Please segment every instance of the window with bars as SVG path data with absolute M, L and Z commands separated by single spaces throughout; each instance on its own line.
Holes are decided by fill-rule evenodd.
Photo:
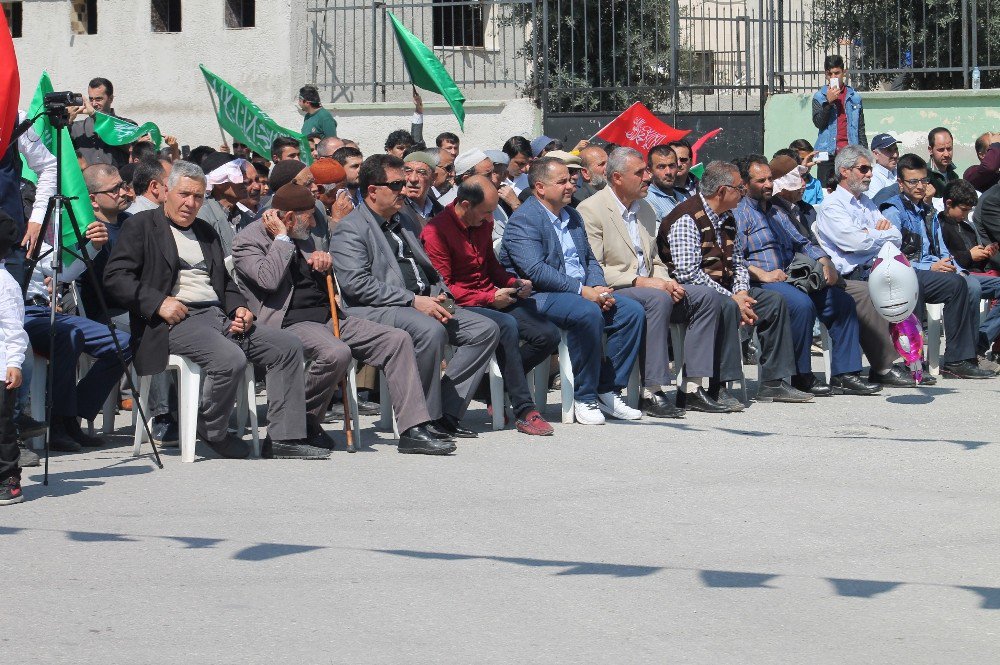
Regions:
M 18 38 L 22 37 L 23 19 L 23 2 L 18 1 L 14 2 L 6 2 L 2 3 L 3 10 L 5 15 L 12 38 Z
M 84 35 L 84 34 L 91 35 L 97 34 L 98 26 L 97 0 L 73 0 L 71 6 L 71 29 L 73 34 Z
M 151 30 L 154 32 L 181 32 L 182 27 L 181 18 L 181 0 L 152 0 L 151 5 Z
M 486 25 L 483 8 L 479 3 L 459 4 L 452 0 L 434 0 L 435 5 L 433 9 L 433 47 L 485 48 L 485 31 Z
M 225 27 L 233 29 L 255 27 L 255 0 L 226 0 L 225 7 Z

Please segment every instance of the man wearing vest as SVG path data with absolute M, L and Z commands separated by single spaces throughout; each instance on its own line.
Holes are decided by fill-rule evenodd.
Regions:
M 788 310 L 780 295 L 750 286 L 748 269 L 744 259 L 734 251 L 736 224 L 731 211 L 736 208 L 747 189 L 736 166 L 727 162 L 712 162 L 705 170 L 698 194 L 682 202 L 661 222 L 657 240 L 659 254 L 671 273 L 682 284 L 708 285 L 732 300 L 732 305 L 723 308 L 723 315 L 756 327 L 761 343 L 758 402 L 811 402 L 812 395 L 793 388 L 787 380 L 796 372 Z M 740 368 L 720 367 L 719 376 L 722 381 L 731 380 L 741 374 Z M 698 387 L 685 384 L 684 392 L 696 392 Z

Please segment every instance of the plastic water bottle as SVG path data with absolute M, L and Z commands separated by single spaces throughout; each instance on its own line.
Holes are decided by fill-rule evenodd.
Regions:
M 981 84 L 981 74 L 980 70 L 977 65 L 972 71 L 972 80 L 971 84 L 973 90 L 980 90 Z

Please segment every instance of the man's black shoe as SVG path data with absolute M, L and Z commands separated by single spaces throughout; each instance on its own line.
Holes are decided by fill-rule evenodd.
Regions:
M 448 415 L 444 415 L 430 424 L 435 431 L 454 437 L 461 438 L 477 438 L 479 434 L 462 426 L 459 421 Z
M 308 445 L 332 451 L 335 446 L 335 440 L 319 426 L 307 425 L 307 441 Z
M 63 417 L 62 424 L 63 429 L 68 436 L 83 447 L 100 447 L 108 444 L 103 438 L 86 434 L 81 428 L 77 417 Z
M 949 378 L 972 379 L 983 379 L 995 376 L 993 373 L 979 367 L 974 363 L 968 360 L 957 361 L 959 362 L 944 363 L 941 367 L 941 374 Z
M 40 457 L 33 451 L 23 446 L 23 443 L 19 449 L 19 459 L 18 464 L 20 468 L 31 467 L 35 467 L 40 465 Z
M 650 398 L 644 397 L 640 400 L 639 407 L 647 416 L 662 418 L 683 418 L 685 414 L 685 410 L 671 403 L 664 392 L 662 390 L 654 392 Z
M 339 421 L 343 421 L 344 417 L 344 409 L 342 400 L 333 404 L 324 416 L 324 423 L 328 424 Z M 359 415 L 374 416 L 380 415 L 380 405 L 369 401 L 358 400 L 358 411 Z
M 227 434 L 225 438 L 216 442 L 206 441 L 208 446 L 221 457 L 229 459 L 247 459 L 250 454 L 250 446 L 241 439 L 231 434 Z
M 678 406 L 682 406 L 689 411 L 718 414 L 730 412 L 728 408 L 711 398 L 701 386 L 694 393 L 690 393 L 679 391 L 677 398 Z
M 417 425 L 401 433 L 397 449 L 399 453 L 437 455 L 446 455 L 455 451 L 457 447 L 453 441 L 444 441 L 436 438 L 425 425 Z
M 805 403 L 813 401 L 813 395 L 796 389 L 783 380 L 779 381 L 769 382 L 773 385 L 762 384 L 756 397 L 756 401 L 761 402 Z
M 858 374 L 846 373 L 832 377 L 830 386 L 840 394 L 863 396 L 875 395 L 881 391 L 881 385 L 870 383 L 861 378 Z
M 746 407 L 740 400 L 735 397 L 720 385 L 710 385 L 709 389 L 707 393 L 711 398 L 723 406 L 727 408 L 728 412 L 732 413 L 744 411 Z
M 307 439 L 281 440 L 273 440 L 267 436 L 262 447 L 262 457 L 269 459 L 294 459 L 317 460 L 327 459 L 332 454 L 330 450 L 307 444 Z
M 937 384 L 937 379 L 926 371 L 924 371 L 921 376 L 920 386 L 933 386 Z
M 153 417 L 150 428 L 153 440 L 156 445 L 166 448 L 179 446 L 179 427 L 177 422 L 170 414 L 163 414 Z
M 360 415 L 375 416 L 381 415 L 380 404 L 366 400 L 358 400 L 358 411 Z
M 827 384 L 814 374 L 802 374 L 793 376 L 791 384 L 794 389 L 811 394 L 818 397 L 827 397 L 836 394 L 840 394 L 831 384 Z
M 56 417 L 53 421 L 49 434 L 48 446 L 50 451 L 65 452 L 80 452 L 82 448 L 81 444 L 70 436 L 64 428 L 62 418 Z
M 19 437 L 23 440 L 25 440 L 45 435 L 46 425 L 36 421 L 26 414 L 22 412 L 14 421 Z
M 869 371 L 868 383 L 891 387 L 908 388 L 912 388 L 916 387 L 916 383 L 911 372 L 894 364 L 886 374 L 879 374 L 874 371 Z

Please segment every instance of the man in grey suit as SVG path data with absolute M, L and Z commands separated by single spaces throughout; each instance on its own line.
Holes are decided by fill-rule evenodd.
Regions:
M 300 338 L 308 365 L 305 386 L 308 436 L 311 445 L 332 449 L 334 442 L 322 431 L 321 422 L 336 388 L 347 372 L 352 356 L 385 372 L 400 435 L 398 451 L 406 453 L 447 454 L 454 451 L 455 443 L 433 434 L 424 427 L 430 419 L 424 399 L 411 340 L 405 332 L 355 316 L 347 318 L 340 316 L 340 338 L 335 337 L 330 323 L 332 314 L 326 281 L 331 265 L 330 254 L 318 246 L 309 231 L 314 224 L 315 200 L 309 190 L 293 182 L 280 188 L 271 201 L 274 206 L 236 235 L 233 245 L 235 267 L 250 308 L 261 325 L 285 329 Z
M 359 187 L 362 203 L 339 223 L 332 233 L 330 248 L 346 314 L 402 329 L 411 336 L 433 430 L 452 436 L 472 438 L 477 434 L 459 423 L 498 341 L 499 329 L 493 321 L 458 307 L 418 240 L 419 231 L 398 213 L 403 204 L 404 173 L 402 160 L 390 154 L 379 154 L 366 159 L 359 172 Z M 447 345 L 455 346 L 455 353 L 442 376 L 440 369 Z

